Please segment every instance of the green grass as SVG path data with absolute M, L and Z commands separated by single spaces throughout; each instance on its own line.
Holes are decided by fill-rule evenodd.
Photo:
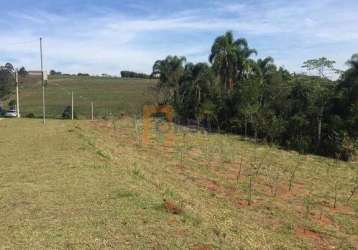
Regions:
M 66 106 L 71 106 L 71 92 L 74 91 L 74 102 L 75 112 L 79 118 L 88 119 L 91 117 L 91 102 L 94 102 L 95 116 L 100 118 L 111 115 L 118 116 L 122 113 L 131 114 L 137 113 L 141 111 L 144 104 L 153 103 L 153 95 L 151 94 L 150 87 L 155 86 L 156 80 L 130 79 L 94 77 L 60 76 L 50 77 L 46 90 L 46 113 L 49 118 L 60 118 Z M 41 84 L 38 80 L 28 77 L 23 79 L 20 91 L 20 100 L 21 112 L 24 117 L 31 112 L 37 117 L 42 117 L 42 91 Z
M 352 186 L 350 182 L 356 173 L 358 166 L 353 163 L 337 162 L 321 157 L 288 152 L 262 145 L 256 145 L 237 136 L 186 132 L 185 138 L 179 129 L 171 146 L 165 146 L 155 139 L 148 145 L 139 144 L 133 121 L 127 117 L 117 121 L 75 121 L 49 120 L 44 127 L 40 120 L 24 119 L 0 120 L 0 249 L 215 249 L 354 249 L 358 244 L 358 196 L 346 203 L 346 198 Z M 293 184 L 292 192 L 288 192 L 289 169 L 293 167 L 299 164 Z M 332 208 L 332 193 L 334 181 L 339 181 L 337 209 Z M 252 206 L 247 205 L 249 175 L 259 173 L 253 176 Z M 166 209 L 164 199 L 182 209 L 182 213 L 172 214 Z M 277 195 L 273 196 L 271 190 L 272 180 L 277 180 Z M 241 176 L 237 182 L 238 165 L 242 159 L 243 165 Z M 306 215 L 307 203 L 310 210 Z

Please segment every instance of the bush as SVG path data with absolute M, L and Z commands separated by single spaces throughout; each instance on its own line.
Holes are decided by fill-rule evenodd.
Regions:
M 344 132 L 340 133 L 335 131 L 333 131 L 330 136 L 328 136 L 323 140 L 320 153 L 324 155 L 333 156 L 340 159 L 341 160 L 348 161 L 352 160 L 355 155 L 357 151 L 357 147 L 356 143 L 353 138 L 351 138 L 348 134 Z
M 29 113 L 25 115 L 25 118 L 35 118 L 35 115 L 33 113 Z
M 353 139 L 346 135 L 345 134 L 342 141 L 341 152 L 341 159 L 346 161 L 350 161 L 354 157 L 355 151 L 355 144 L 353 140 Z
M 72 108 L 71 106 L 67 106 L 63 112 L 62 114 L 62 118 L 65 119 L 71 119 L 72 117 Z M 74 119 L 77 119 L 77 116 L 75 112 L 74 113 Z

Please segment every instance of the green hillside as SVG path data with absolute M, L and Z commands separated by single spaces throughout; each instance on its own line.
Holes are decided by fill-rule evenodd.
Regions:
M 109 116 L 110 114 L 117 116 L 123 113 L 128 113 L 132 114 L 139 111 L 145 103 L 150 103 L 154 100 L 149 87 L 155 86 L 155 80 L 130 79 L 76 76 L 57 76 L 50 77 L 46 90 L 46 102 L 47 116 L 53 118 L 60 118 L 66 106 L 71 105 L 71 92 L 74 91 L 74 101 L 75 113 L 81 118 L 89 118 L 91 113 L 91 102 L 94 102 L 95 114 L 98 117 Z M 23 79 L 20 91 L 20 96 L 21 112 L 23 116 L 33 113 L 37 117 L 42 116 L 42 90 L 40 80 L 27 77 Z
M 262 145 L 256 145 L 237 136 L 193 132 L 178 127 L 173 144 L 164 146 L 161 137 L 153 137 L 150 144 L 143 144 L 141 140 L 141 122 L 135 122 L 128 117 L 120 120 L 104 121 L 75 121 L 51 120 L 44 126 L 37 119 L 0 119 L 0 160 L 0 249 L 355 249 L 358 245 L 358 198 L 356 193 L 350 198 L 351 192 L 357 185 L 357 165 L 309 155 L 301 155 Z

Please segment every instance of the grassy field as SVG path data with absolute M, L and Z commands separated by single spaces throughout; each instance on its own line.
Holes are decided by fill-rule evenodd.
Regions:
M 356 184 L 353 179 L 357 177 L 358 166 L 354 163 L 346 163 L 309 155 L 303 155 L 245 141 L 241 137 L 189 131 L 178 127 L 172 145 L 163 145 L 161 136 L 153 137 L 150 144 L 143 144 L 141 138 L 141 122 L 135 122 L 129 118 L 112 121 L 71 121 L 51 120 L 44 126 L 36 119 L 0 120 L 0 159 L 0 249 L 255 249 L 358 249 L 358 195 L 348 199 Z
M 91 102 L 94 102 L 95 114 L 97 117 L 110 116 L 110 114 L 117 116 L 123 113 L 136 113 L 140 110 L 144 104 L 153 102 L 153 97 L 149 88 L 155 85 L 155 80 L 130 79 L 95 77 L 61 76 L 53 76 L 49 78 L 46 90 L 46 102 L 47 116 L 53 118 L 60 118 L 66 106 L 71 106 L 71 92 L 74 91 L 74 101 L 75 113 L 81 118 L 87 119 L 91 117 Z M 37 117 L 42 116 L 42 87 L 39 79 L 27 77 L 23 79 L 20 91 L 20 100 L 21 112 L 23 116 L 32 113 Z

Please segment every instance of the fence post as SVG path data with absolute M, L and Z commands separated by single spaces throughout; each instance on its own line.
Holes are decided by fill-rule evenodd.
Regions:
M 72 90 L 71 97 L 71 119 L 74 120 L 74 94 Z
M 94 121 L 94 104 L 95 103 L 91 102 L 91 120 Z

